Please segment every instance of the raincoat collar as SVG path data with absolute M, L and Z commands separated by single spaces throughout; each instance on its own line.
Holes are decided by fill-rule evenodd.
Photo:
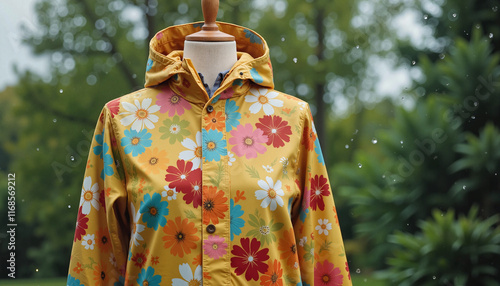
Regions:
M 151 39 L 149 57 L 146 70 L 146 80 L 145 87 L 152 87 L 167 82 L 172 90 L 189 101 L 205 103 L 210 100 L 201 80 L 190 59 L 183 59 L 183 53 L 185 36 L 201 30 L 202 22 L 198 22 L 169 27 L 159 32 Z M 220 30 L 235 37 L 238 60 L 226 75 L 220 86 L 214 93 L 213 100 L 246 94 L 253 84 L 272 89 L 274 88 L 273 78 L 268 45 L 262 37 L 250 29 L 228 23 L 216 22 Z

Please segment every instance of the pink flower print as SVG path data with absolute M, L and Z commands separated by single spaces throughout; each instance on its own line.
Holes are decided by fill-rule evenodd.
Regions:
M 156 104 L 160 106 L 160 113 L 165 113 L 167 112 L 170 117 L 174 116 L 176 113 L 180 116 L 187 110 L 191 109 L 190 103 L 180 96 L 173 92 L 170 88 L 164 89 L 156 96 L 157 100 Z
M 204 241 L 203 250 L 204 248 L 204 254 L 208 255 L 210 258 L 214 259 L 218 259 L 227 254 L 227 243 L 224 242 L 224 238 L 216 235 L 209 235 L 207 239 L 205 240 Z
M 264 132 L 260 129 L 255 129 L 254 131 L 252 125 L 248 123 L 244 126 L 241 124 L 231 131 L 232 136 L 229 140 L 230 144 L 234 145 L 231 150 L 233 152 L 239 157 L 245 156 L 248 159 L 257 157 L 257 152 L 261 154 L 265 153 L 267 149 L 264 145 L 268 140 L 268 136 L 264 135 Z

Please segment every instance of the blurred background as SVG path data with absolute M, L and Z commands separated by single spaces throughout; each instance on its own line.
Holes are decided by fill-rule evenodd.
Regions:
M 221 1 L 218 20 L 238 24 L 254 30 L 265 38 L 270 48 L 277 89 L 306 100 L 311 104 L 332 184 L 354 285 L 500 285 L 500 114 L 500 0 L 227 0 Z M 65 285 L 83 177 L 91 139 L 100 111 L 105 102 L 143 87 L 149 39 L 158 31 L 168 26 L 203 20 L 200 0 L 20 0 L 0 2 L 0 127 L 0 213 L 2 218 L 0 228 L 0 278 L 8 279 L 7 189 L 8 173 L 15 173 L 16 191 L 16 285 Z M 0 280 L 2 285 L 14 283 L 10 280 Z

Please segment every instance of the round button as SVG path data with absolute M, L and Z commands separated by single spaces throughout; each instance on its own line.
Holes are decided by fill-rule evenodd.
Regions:
M 212 105 L 208 105 L 207 107 L 207 111 L 210 113 L 214 111 L 214 109 Z
M 206 227 L 206 231 L 209 233 L 214 233 L 216 229 L 216 227 L 212 224 L 211 224 Z

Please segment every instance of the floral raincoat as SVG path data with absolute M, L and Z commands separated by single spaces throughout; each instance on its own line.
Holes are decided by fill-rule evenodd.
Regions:
M 218 23 L 222 31 L 236 36 L 238 60 L 210 99 L 190 60 L 183 58 L 184 36 L 200 30 L 201 22 L 165 28 L 150 41 L 150 57 L 147 64 L 145 88 L 110 101 L 103 108 L 96 127 L 84 176 L 69 270 L 68 285 L 258 285 L 352 285 L 329 179 L 308 104 L 294 97 L 274 90 L 268 46 L 262 37 L 249 29 L 227 23 Z

